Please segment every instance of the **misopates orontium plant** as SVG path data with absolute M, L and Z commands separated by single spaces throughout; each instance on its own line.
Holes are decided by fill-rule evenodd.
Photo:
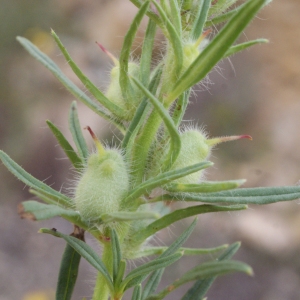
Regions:
M 92 300 L 121 299 L 128 288 L 133 288 L 132 299 L 162 299 L 178 287 L 190 281 L 195 282 L 182 299 L 202 299 L 217 276 L 238 271 L 251 274 L 251 268 L 245 264 L 230 259 L 239 247 L 239 243 L 208 249 L 193 249 L 181 247 L 194 229 L 196 220 L 168 247 L 151 247 L 151 238 L 159 231 L 182 219 L 204 213 L 247 209 L 247 204 L 265 204 L 296 199 L 300 197 L 300 186 L 265 188 L 237 188 L 245 181 L 235 180 L 216 182 L 206 181 L 201 173 L 213 164 L 207 160 L 213 146 L 220 142 L 250 137 L 245 135 L 219 138 L 208 138 L 206 133 L 192 125 L 188 128 L 180 127 L 188 102 L 192 87 L 205 78 L 219 61 L 254 44 L 267 42 L 263 39 L 233 45 L 240 34 L 261 8 L 271 1 L 265 0 L 250 0 L 239 5 L 236 0 L 166 0 L 154 1 L 131 0 L 139 9 L 125 37 L 119 60 L 113 57 L 104 47 L 99 45 L 114 61 L 110 85 L 105 93 L 99 90 L 84 74 L 72 59 L 56 34 L 52 31 L 54 39 L 73 71 L 94 98 L 93 100 L 66 77 L 55 63 L 25 38 L 19 36 L 18 40 L 26 50 L 50 70 L 69 91 L 92 110 L 116 126 L 123 136 L 119 149 L 105 147 L 97 138 L 91 128 L 87 127 L 95 142 L 96 151 L 90 152 L 83 137 L 75 103 L 70 106 L 69 123 L 76 150 L 71 146 L 62 133 L 52 122 L 46 122 L 77 171 L 78 179 L 71 196 L 58 192 L 30 175 L 4 153 L 0 153 L 1 160 L 13 174 L 31 188 L 30 192 L 42 200 L 45 204 L 32 200 L 23 202 L 20 208 L 23 217 L 39 220 L 60 216 L 74 224 L 74 231 L 70 236 L 53 229 L 41 229 L 40 232 L 63 238 L 67 243 L 60 268 L 56 295 L 56 299 L 71 299 L 81 255 L 98 271 Z M 200 264 L 183 274 L 179 279 L 160 291 L 157 288 L 165 268 L 178 260 L 184 255 L 212 253 L 224 251 L 217 259 Z M 135 61 L 130 60 L 131 47 L 140 23 L 146 15 L 149 19 L 140 59 Z M 158 26 L 165 36 L 164 55 L 155 66 L 152 62 L 152 51 L 156 30 Z M 153 255 L 157 257 L 126 273 L 126 261 Z M 84 240 L 84 231 L 89 232 L 102 247 L 101 258 Z M 171 201 L 202 203 L 170 212 L 165 204 Z M 207 37 L 209 30 L 217 24 L 223 27 L 210 41 Z

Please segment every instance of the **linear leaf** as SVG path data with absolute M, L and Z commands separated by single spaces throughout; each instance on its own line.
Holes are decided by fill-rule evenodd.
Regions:
M 175 29 L 180 38 L 181 36 L 182 31 L 181 20 L 181 13 L 178 1 L 176 0 L 169 0 L 170 6 L 170 16 Z
M 132 297 L 132 300 L 141 300 L 141 284 L 140 284 L 136 286 L 135 286 Z
M 216 193 L 192 195 L 185 195 L 184 200 L 186 202 L 199 202 L 216 203 L 239 204 L 256 204 L 260 205 L 293 200 L 300 198 L 300 186 L 288 186 L 286 187 L 273 187 L 261 188 L 263 187 L 255 188 L 241 188 L 236 190 L 219 192 Z M 171 200 L 178 201 L 176 200 L 182 201 L 177 198 L 171 195 L 164 195 L 157 200 L 152 199 L 154 203 L 155 200 L 163 201 Z
M 65 58 L 75 74 L 78 78 L 88 90 L 100 103 L 112 113 L 118 117 L 123 116 L 124 114 L 123 110 L 107 98 L 90 80 L 81 70 L 73 60 L 68 52 L 57 35 L 52 29 L 51 33 L 54 38 L 54 39 Z
M 194 85 L 204 78 L 208 73 L 222 58 L 247 25 L 253 18 L 259 10 L 265 3 L 268 0 L 251 0 L 246 3 L 230 20 L 208 45 L 178 80 L 174 86 L 174 88 L 171 93 L 167 96 L 166 101 L 167 103 L 171 103 L 186 90 Z
M 84 242 L 74 237 L 63 234 L 57 231 L 52 230 L 44 228 L 43 228 L 39 230 L 39 232 L 54 235 L 54 236 L 62 238 L 72 247 L 83 257 L 94 267 L 103 275 L 110 290 L 112 291 L 114 290 L 112 280 L 109 274 L 109 273 L 101 259 L 93 249 L 88 245 Z
M 0 158 L 5 166 L 6 166 L 11 173 L 24 183 L 34 189 L 48 195 L 53 201 L 57 202 L 58 205 L 60 205 L 71 208 L 73 207 L 73 200 L 55 190 L 50 187 L 37 179 L 28 173 L 20 166 L 15 162 L 4 152 L 0 150 Z
M 227 52 L 225 53 L 224 58 L 228 57 L 246 49 L 247 48 L 251 47 L 251 46 L 264 43 L 268 43 L 269 41 L 266 39 L 258 39 L 254 40 L 243 43 L 238 44 L 233 46 L 229 48 Z
M 205 23 L 207 19 L 208 13 L 211 3 L 212 0 L 202 0 L 199 4 L 197 15 L 195 20 L 193 26 L 191 33 L 191 37 L 195 40 L 197 40 L 202 34 Z
M 131 287 L 136 284 L 137 284 L 141 283 L 139 281 L 143 279 L 144 279 L 144 275 L 150 274 L 152 272 L 158 269 L 164 268 L 168 266 L 181 258 L 182 254 L 180 253 L 176 253 L 162 258 L 158 258 L 151 261 L 142 265 L 142 266 L 138 267 L 132 271 L 127 275 L 122 283 L 122 287 L 124 287 L 124 291 L 125 290 Z
M 183 58 L 183 51 L 181 39 L 176 30 L 170 21 L 162 8 L 158 3 L 158 2 L 153 1 L 152 3 L 154 4 L 158 11 L 165 27 L 167 30 L 167 36 L 172 46 L 173 51 L 175 56 L 175 60 L 174 62 L 176 67 L 175 69 L 177 74 L 180 74 L 181 68 L 182 70 Z
M 131 91 L 130 83 L 128 79 L 128 64 L 130 56 L 131 50 L 132 45 L 138 29 L 142 20 L 146 13 L 148 9 L 150 3 L 149 1 L 145 1 L 143 5 L 140 8 L 138 12 L 132 22 L 131 25 L 124 38 L 124 40 L 120 55 L 120 67 L 119 82 L 123 97 L 124 97 L 125 101 L 127 101 L 130 96 L 130 89 Z
M 105 112 L 102 108 L 98 105 L 80 89 L 68 78 L 62 72 L 56 64 L 46 55 L 42 52 L 34 45 L 30 41 L 25 38 L 21 37 L 17 37 L 17 39 L 21 44 L 32 56 L 46 67 L 71 93 L 88 107 L 93 111 L 113 124 L 124 134 L 125 129 L 124 125 Z
M 22 218 L 25 218 L 33 220 L 38 220 L 36 221 L 49 219 L 58 216 L 67 216 L 73 218 L 80 218 L 80 217 L 79 213 L 73 210 L 65 209 L 61 207 L 54 205 L 49 204 L 45 204 L 32 200 L 28 200 L 30 201 L 26 201 L 19 205 L 18 210 L 19 213 Z
M 101 215 L 100 219 L 105 223 L 113 222 L 128 221 L 138 220 L 153 219 L 157 219 L 161 216 L 158 213 L 149 211 L 150 212 L 123 212 L 109 213 Z
M 210 7 L 208 15 L 210 16 L 214 15 L 218 15 L 222 13 L 226 10 L 236 2 L 239 0 L 218 0 L 215 4 Z
M 181 146 L 181 141 L 179 133 L 171 117 L 168 112 L 163 105 L 150 91 L 145 88 L 139 80 L 133 77 L 131 78 L 134 82 L 151 102 L 152 104 L 160 115 L 167 129 L 168 129 L 171 140 L 170 144 L 170 148 L 162 167 L 162 171 L 168 170 L 176 160 L 180 152 Z
M 161 174 L 153 178 L 148 180 L 141 184 L 135 189 L 124 199 L 124 203 L 134 200 L 139 197 L 145 193 L 150 191 L 155 188 L 163 185 L 174 180 L 185 176 L 203 169 L 208 168 L 208 167 L 213 165 L 213 163 L 205 161 L 197 164 L 180 169 L 174 170 L 169 171 Z
M 47 120 L 46 122 L 48 126 L 56 138 L 60 145 L 71 162 L 75 168 L 81 168 L 82 166 L 82 161 L 81 159 L 74 150 L 73 148 L 61 132 L 51 121 Z
M 216 276 L 213 277 L 204 279 L 197 280 L 194 284 L 188 291 L 181 300 L 202 300 L 205 295 L 216 278 Z M 232 256 L 236 253 L 240 246 L 240 242 L 237 242 L 232 244 L 221 254 L 217 260 L 219 261 L 231 259 Z
M 178 251 L 184 253 L 184 255 L 188 256 L 201 255 L 212 254 L 223 250 L 227 248 L 229 246 L 226 244 L 220 246 L 212 248 L 190 248 L 182 247 L 178 248 Z M 169 247 L 148 247 L 137 253 L 137 255 L 133 258 L 138 258 L 145 257 L 153 255 L 159 255 L 165 252 L 168 248 Z
M 164 272 L 165 268 L 163 268 L 153 272 L 150 276 L 147 282 L 144 287 L 142 295 L 142 299 L 146 299 L 149 295 L 155 292 L 160 282 L 162 276 Z
M 170 192 L 181 193 L 185 192 L 186 193 L 208 193 L 221 191 L 225 190 L 234 189 L 245 183 L 245 180 L 231 180 L 229 181 L 215 181 L 217 182 L 209 181 L 205 181 L 198 184 L 189 184 L 171 183 L 166 186 L 165 189 L 166 190 Z
M 56 300 L 71 300 L 72 295 L 74 287 L 76 282 L 81 255 L 72 247 L 68 244 L 67 244 L 63 255 L 60 267 L 56 292 Z M 76 237 L 77 239 L 84 240 L 84 231 L 80 229 L 75 227 L 74 233 L 72 235 Z
M 248 207 L 244 205 L 230 206 L 219 206 L 209 205 L 203 204 L 205 205 L 199 205 L 177 210 L 171 213 L 164 216 L 156 221 L 153 222 L 144 228 L 140 230 L 135 234 L 134 238 L 137 243 L 143 241 L 148 237 L 153 235 L 160 230 L 167 227 L 175 222 L 183 219 L 189 217 L 201 214 L 213 212 L 225 211 L 229 211 L 242 210 Z
M 69 116 L 69 128 L 72 134 L 73 138 L 74 141 L 76 145 L 80 156 L 82 160 L 86 162 L 88 155 L 88 148 L 82 133 L 81 128 L 81 127 L 78 116 L 77 107 L 76 101 L 73 101 L 70 109 Z
M 111 229 L 111 235 L 110 233 L 111 239 L 111 246 L 113 254 L 113 280 L 115 283 L 116 278 L 117 278 L 120 262 L 122 257 L 121 250 L 118 237 L 114 229 Z
M 176 102 L 176 104 L 174 108 L 172 118 L 176 127 L 178 128 L 181 123 L 186 110 L 187 106 L 189 102 L 189 98 L 191 90 L 191 88 L 180 95 Z
M 253 274 L 251 267 L 243 263 L 236 261 L 231 261 L 225 260 L 227 261 L 218 261 L 206 262 L 192 269 L 187 272 L 179 279 L 175 281 L 158 294 L 146 298 L 147 300 L 162 299 L 171 292 L 180 286 L 188 282 L 193 281 L 198 279 L 202 279 L 215 276 L 219 276 L 230 273 L 235 272 L 243 272 L 249 275 Z

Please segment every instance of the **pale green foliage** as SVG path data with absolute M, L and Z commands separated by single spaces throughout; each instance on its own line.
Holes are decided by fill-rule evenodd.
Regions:
M 97 114 L 106 119 L 118 128 L 123 136 L 120 149 L 106 149 L 89 128 L 96 145 L 97 152 L 91 154 L 82 133 L 75 101 L 71 106 L 69 117 L 69 125 L 74 143 L 74 148 L 55 125 L 47 121 L 49 127 L 77 171 L 77 182 L 73 188 L 73 199 L 56 191 L 26 172 L 5 153 L 0 150 L 0 159 L 13 174 L 31 188 L 30 192 L 47 204 L 30 201 L 23 202 L 21 216 L 41 221 L 58 215 L 76 225 L 71 237 L 54 230 L 40 229 L 45 233 L 64 239 L 67 244 L 61 265 L 56 300 L 71 300 L 81 255 L 99 272 L 94 290 L 93 300 L 121 299 L 128 288 L 134 288 L 132 300 L 162 299 L 178 287 L 190 281 L 196 282 L 182 299 L 187 300 L 204 299 L 206 292 L 217 276 L 237 271 L 252 274 L 251 268 L 245 264 L 230 259 L 241 245 L 235 244 L 207 249 L 193 249 L 181 247 L 196 226 L 196 220 L 168 247 L 151 247 L 151 239 L 158 231 L 171 226 L 174 222 L 206 213 L 242 210 L 247 208 L 246 204 L 264 204 L 300 198 L 300 186 L 288 187 L 238 189 L 245 180 L 206 181 L 202 172 L 213 164 L 207 160 L 214 145 L 221 142 L 251 137 L 245 135 L 211 139 L 194 124 L 184 130 L 180 127 L 189 99 L 191 88 L 205 78 L 220 60 L 258 43 L 265 43 L 264 38 L 233 45 L 241 33 L 262 7 L 271 2 L 267 0 L 249 0 L 234 8 L 230 8 L 237 0 L 169 0 L 153 1 L 131 0 L 139 9 L 125 37 L 119 60 L 113 58 L 115 65 L 111 71 L 110 84 L 104 93 L 77 66 L 56 34 L 52 31 L 53 38 L 75 74 L 94 98 L 88 96 L 62 73 L 57 65 L 28 40 L 19 37 L 18 41 L 39 61 L 75 96 Z M 212 260 L 191 269 L 170 285 L 160 291 L 156 291 L 165 268 L 180 259 L 184 255 L 209 254 L 224 251 L 217 260 Z M 142 20 L 147 15 L 149 19 L 140 59 L 133 62 L 130 58 L 133 42 Z M 164 55 L 154 67 L 152 57 L 153 47 L 157 26 L 165 36 Z M 159 255 L 152 260 L 130 271 L 126 271 L 126 260 L 150 255 Z M 102 257 L 83 241 L 84 230 L 90 232 L 103 249 Z M 195 202 L 202 203 L 170 211 L 168 206 L 168 201 Z M 208 36 L 215 24 L 225 23 L 216 35 Z M 111 54 L 100 45 L 106 53 Z

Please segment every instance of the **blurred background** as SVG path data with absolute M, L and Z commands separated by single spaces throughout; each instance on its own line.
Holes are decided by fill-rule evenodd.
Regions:
M 50 27 L 55 30 L 77 63 L 92 80 L 102 89 L 106 86 L 111 63 L 95 44 L 96 40 L 117 56 L 125 33 L 137 9 L 127 0 L 78 0 L 68 1 L 0 0 L 0 147 L 31 174 L 58 189 L 69 186 L 72 178 L 71 167 L 46 125 L 45 120 L 50 119 L 69 137 L 67 117 L 70 104 L 74 99 L 48 71 L 31 57 L 14 39 L 18 35 L 27 37 L 55 61 L 69 77 L 79 84 L 50 37 Z M 206 175 L 209 180 L 218 180 L 247 178 L 246 187 L 264 186 L 297 185 L 300 178 L 300 136 L 300 2 L 296 0 L 276 1 L 263 10 L 240 38 L 244 41 L 260 37 L 269 39 L 270 43 L 254 47 L 223 62 L 209 76 L 211 83 L 204 88 L 199 88 L 185 117 L 188 125 L 191 120 L 206 129 L 210 136 L 249 134 L 253 137 L 253 141 L 244 140 L 220 145 L 213 151 L 212 160 L 215 164 Z M 252 265 L 255 277 L 235 274 L 219 278 L 208 293 L 208 299 L 281 300 L 300 300 L 300 201 L 263 206 L 251 206 L 249 210 L 234 213 L 212 214 L 199 217 L 198 226 L 187 245 L 192 247 L 214 247 L 224 243 L 242 241 L 242 246 L 235 258 Z M 31 198 L 27 188 L 0 165 L 0 300 L 53 300 L 60 260 L 65 245 L 61 239 L 36 233 L 40 227 L 54 227 L 65 233 L 71 233 L 72 226 L 60 218 L 37 223 L 19 219 L 16 205 Z M 91 126 L 98 136 L 110 142 L 117 142 L 116 130 L 78 102 L 81 124 Z M 82 259 L 79 278 L 73 299 L 90 298 L 95 271 Z M 171 268 L 164 278 L 163 285 L 172 282 L 184 269 L 214 257 L 189 257 Z M 160 233 L 157 238 L 160 244 L 168 245 L 192 220 L 188 220 Z M 184 287 L 172 293 L 167 299 L 180 299 L 188 287 Z M 135 46 L 137 56 L 141 40 L 137 40 Z M 87 141 L 92 144 L 91 138 L 85 133 Z

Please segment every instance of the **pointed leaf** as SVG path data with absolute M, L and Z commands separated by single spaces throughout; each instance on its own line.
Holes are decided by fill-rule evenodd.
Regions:
M 269 41 L 266 39 L 257 39 L 255 40 L 249 41 L 244 43 L 238 44 L 231 47 L 229 49 L 224 56 L 224 58 L 228 57 L 246 49 L 247 48 L 251 47 L 251 46 L 264 43 L 268 43 Z
M 222 59 L 224 55 L 240 34 L 264 4 L 268 0 L 251 0 L 246 3 L 230 20 L 196 59 L 178 80 L 171 93 L 167 96 L 166 101 L 167 103 L 171 103 L 186 90 L 194 85 L 204 78 L 213 67 Z
M 56 300 L 71 300 L 72 295 L 74 287 L 76 282 L 81 255 L 76 251 L 68 244 L 67 244 L 63 255 L 60 267 L 56 293 Z M 74 233 L 72 235 L 79 239 L 84 240 L 84 231 L 80 229 L 75 227 Z
M 183 219 L 189 217 L 194 216 L 200 214 L 213 212 L 226 211 L 231 211 L 247 209 L 247 206 L 243 205 L 231 206 L 225 206 L 203 205 L 194 206 L 182 209 L 179 209 L 171 213 L 164 216 L 156 221 L 153 222 L 144 228 L 139 230 L 134 236 L 135 241 L 138 243 L 143 241 L 149 237 L 153 235 L 160 230 L 169 226 L 175 222 Z
M 131 77 L 134 82 L 141 90 L 144 94 L 151 102 L 161 117 L 167 129 L 168 129 L 171 140 L 170 144 L 170 148 L 166 158 L 162 167 L 162 171 L 168 170 L 176 160 L 180 152 L 181 146 L 181 141 L 179 133 L 173 121 L 168 112 L 164 107 L 162 103 L 148 90 L 146 89 L 138 79 Z
M 120 55 L 120 67 L 119 82 L 123 97 L 126 101 L 130 95 L 130 88 L 131 90 L 130 84 L 128 78 L 128 64 L 130 56 L 132 45 L 141 22 L 147 11 L 150 3 L 149 1 L 145 1 L 143 5 L 140 8 L 137 14 L 133 20 L 129 29 L 127 32 L 126 36 L 124 38 L 123 46 Z
M 69 128 L 72 134 L 73 138 L 74 141 L 76 145 L 80 156 L 82 160 L 86 162 L 86 160 L 88 156 L 88 148 L 82 133 L 80 124 L 78 116 L 77 107 L 76 101 L 73 101 L 69 114 Z
M 17 37 L 17 39 L 26 50 L 36 59 L 40 62 L 48 69 L 49 69 L 56 78 L 76 97 L 87 106 L 96 113 L 107 120 L 114 124 L 121 132 L 125 131 L 124 125 L 116 120 L 108 114 L 81 90 L 69 79 L 65 76 L 56 64 L 46 55 L 42 52 L 34 45 L 30 41 L 25 38 L 21 37 Z
M 72 247 L 83 257 L 94 267 L 102 274 L 105 279 L 110 290 L 112 291 L 114 290 L 112 280 L 109 274 L 109 273 L 101 259 L 95 251 L 88 245 L 84 242 L 74 237 L 63 234 L 57 231 L 51 230 L 45 228 L 41 228 L 38 232 L 54 235 L 54 236 L 62 238 Z
M 212 0 L 201 0 L 199 4 L 197 15 L 193 25 L 193 28 L 191 33 L 191 37 L 195 40 L 197 40 L 202 34 L 205 23 L 207 19 L 208 13 L 211 3 Z
M 48 120 L 46 122 L 52 132 L 56 138 L 60 145 L 71 162 L 75 168 L 81 168 L 82 166 L 82 161 L 80 157 L 77 154 L 64 136 L 61 132 L 53 123 Z
M 47 195 L 54 201 L 59 205 L 71 208 L 74 206 L 72 199 L 71 199 L 55 190 L 50 187 L 37 179 L 28 173 L 15 162 L 4 152 L 0 150 L 0 158 L 5 166 L 9 169 L 8 170 L 20 180 L 27 185 L 34 189 L 43 193 Z
M 123 116 L 124 114 L 123 110 L 115 104 L 108 99 L 89 79 L 80 69 L 73 60 L 68 52 L 62 43 L 59 38 L 53 30 L 51 30 L 51 33 L 54 38 L 55 41 L 65 58 L 68 63 L 77 77 L 94 97 L 106 108 L 112 113 L 117 116 Z
M 208 167 L 214 165 L 210 162 L 205 161 L 200 163 L 180 169 L 169 171 L 161 174 L 153 178 L 148 180 L 141 184 L 135 189 L 133 189 L 131 193 L 124 199 L 124 203 L 129 203 L 129 202 L 134 200 L 139 197 L 145 193 L 148 193 L 155 188 L 161 186 L 174 180 L 185 176 L 203 169 L 208 168 Z
M 194 284 L 183 297 L 182 300 L 202 300 L 214 281 L 217 277 L 215 275 L 214 277 L 203 279 L 197 280 Z M 236 242 L 231 245 L 221 254 L 217 260 L 219 261 L 231 259 L 232 256 L 236 253 L 240 246 L 240 242 Z
M 171 183 L 166 186 L 165 189 L 166 190 L 170 192 L 181 193 L 208 193 L 221 191 L 226 190 L 234 189 L 245 183 L 245 180 L 232 180 L 230 181 L 219 181 L 213 182 L 209 181 L 205 181 L 198 184 L 187 184 Z

